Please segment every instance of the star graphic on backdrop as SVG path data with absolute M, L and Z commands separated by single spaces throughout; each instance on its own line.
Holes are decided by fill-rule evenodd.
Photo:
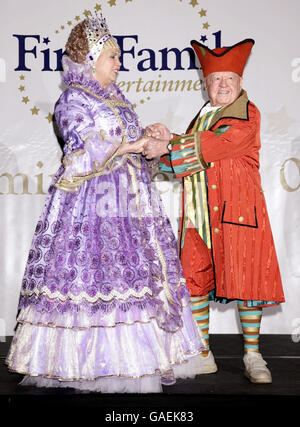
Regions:
M 207 35 L 202 35 L 200 40 L 202 40 L 200 41 L 204 43 L 208 40 L 206 36 Z
M 22 86 L 18 86 L 20 87 L 18 88 L 21 92 L 25 90 L 25 86 L 21 85 Z
M 267 133 L 276 133 L 280 135 L 285 135 L 287 134 L 289 129 L 293 124 L 297 123 L 297 121 L 288 115 L 285 105 L 277 112 L 268 113 L 264 113 L 267 118 L 268 122 L 268 126 L 266 130 Z
M 126 0 L 126 3 L 131 1 L 133 0 Z
M 68 21 L 67 23 L 70 27 L 72 25 L 72 21 Z
M 54 32 L 57 34 L 60 32 L 57 30 Z
M 189 4 L 190 4 L 194 7 L 199 4 L 197 0 L 191 0 Z
M 96 4 L 94 8 L 97 12 L 100 10 L 102 10 L 102 6 L 100 4 Z
M 199 13 L 201 17 L 206 16 L 207 10 L 205 10 L 202 8 L 199 12 Z
M 48 116 L 45 117 L 48 121 L 50 124 L 53 120 L 53 114 L 49 113 Z
M 47 45 L 48 45 L 48 44 L 50 41 L 48 37 L 44 38 L 43 39 L 43 43 Z
M 35 106 L 31 109 L 32 115 L 38 115 L 39 109 L 40 108 L 38 108 Z
M 80 21 L 80 16 L 77 15 L 74 19 L 77 21 Z
M 207 28 L 211 25 L 207 23 L 209 22 L 207 22 L 203 24 L 203 28 L 205 29 L 209 29 Z
M 27 96 L 22 98 L 22 102 L 26 104 L 29 102 L 29 98 Z
M 91 16 L 91 14 L 90 10 L 84 10 L 83 15 L 84 13 L 85 17 L 88 17 L 90 14 Z
M 63 31 L 65 29 L 64 25 L 62 25 L 61 28 Z
M 114 6 L 116 6 L 116 0 L 109 0 L 108 2 L 111 7 Z
M 20 80 L 25 80 L 25 76 L 23 75 L 21 75 L 19 76 Z

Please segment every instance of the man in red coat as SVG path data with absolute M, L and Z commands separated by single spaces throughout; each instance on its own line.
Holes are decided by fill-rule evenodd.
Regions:
M 259 350 L 259 335 L 263 307 L 276 305 L 284 301 L 281 278 L 259 172 L 260 126 L 260 113 L 256 106 L 248 100 L 247 94 L 242 88 L 242 77 L 244 68 L 254 43 L 253 39 L 246 39 L 232 46 L 211 50 L 196 41 L 191 42 L 201 64 L 209 99 L 191 123 L 186 133 L 181 135 L 172 135 L 164 125 L 157 123 L 148 127 L 146 131 L 152 138 L 143 149 L 147 159 L 161 156 L 160 167 L 162 171 L 172 172 L 183 179 L 183 210 L 180 233 L 180 247 L 181 261 L 192 298 L 192 312 L 208 344 L 203 359 L 203 373 L 211 373 L 217 370 L 212 353 L 209 349 L 209 300 L 227 303 L 236 299 L 244 340 L 244 353 L 245 375 L 254 383 L 272 383 L 271 374 Z

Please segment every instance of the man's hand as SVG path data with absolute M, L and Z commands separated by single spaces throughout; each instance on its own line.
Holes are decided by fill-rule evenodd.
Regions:
M 146 159 L 151 159 L 162 156 L 163 155 L 168 153 L 169 151 L 167 147 L 169 142 L 169 140 L 160 139 L 156 139 L 152 138 L 153 139 L 149 139 L 149 141 L 145 143 L 143 151 L 143 153 L 146 157 Z
M 146 134 L 147 136 L 151 136 L 152 138 L 156 138 L 164 140 L 168 140 L 172 139 L 172 135 L 167 127 L 163 124 L 159 123 L 155 123 L 146 127 Z

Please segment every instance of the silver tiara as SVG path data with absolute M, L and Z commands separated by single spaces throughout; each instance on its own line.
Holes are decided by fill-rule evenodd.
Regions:
M 89 47 L 88 60 L 92 68 L 104 47 L 109 48 L 110 47 L 119 49 L 116 39 L 111 36 L 106 20 L 101 13 L 99 15 L 96 10 L 93 15 L 89 15 L 91 16 L 87 19 L 86 28 L 86 34 L 88 42 Z
M 111 37 L 108 26 L 107 25 L 106 20 L 103 16 L 102 13 L 98 14 L 96 10 L 93 15 L 90 16 L 87 20 L 86 29 L 86 33 L 89 45 L 90 50 L 97 44 L 101 37 L 103 37 L 105 34 Z

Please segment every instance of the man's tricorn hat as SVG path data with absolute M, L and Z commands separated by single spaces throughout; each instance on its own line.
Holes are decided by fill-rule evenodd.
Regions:
M 195 40 L 190 41 L 192 46 L 199 59 L 202 69 L 204 78 L 210 73 L 228 71 L 234 72 L 241 76 L 242 76 L 245 65 L 255 42 L 253 39 L 246 39 L 232 46 L 216 48 L 212 50 Z

